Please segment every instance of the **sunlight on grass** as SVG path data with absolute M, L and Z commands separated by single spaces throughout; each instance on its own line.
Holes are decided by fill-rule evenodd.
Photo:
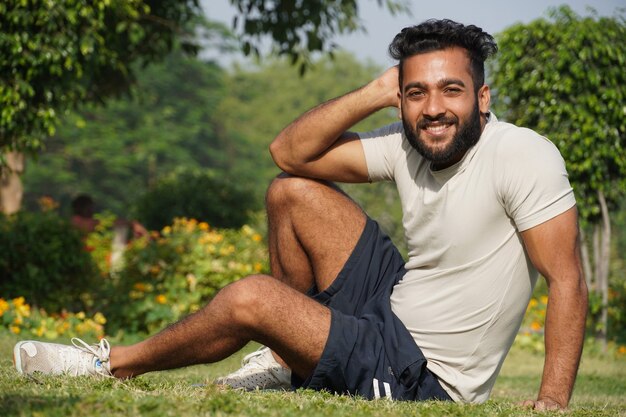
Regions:
M 356 398 L 308 391 L 288 392 L 245 392 L 221 389 L 210 383 L 214 378 L 237 368 L 243 355 L 257 348 L 257 344 L 251 344 L 234 356 L 217 364 L 197 366 L 179 370 L 152 373 L 132 380 L 96 379 L 88 377 L 71 378 L 39 376 L 33 379 L 18 376 L 12 365 L 12 348 L 18 337 L 7 332 L 0 332 L 0 416 L 28 416 L 32 415 L 51 416 L 194 416 L 348 416 L 523 416 L 537 414 L 517 407 L 514 402 L 534 397 L 538 388 L 543 359 L 540 355 L 514 348 L 505 363 L 493 393 L 492 400 L 482 405 L 464 405 L 434 402 L 421 403 L 381 401 L 367 401 Z M 586 356 L 583 360 L 571 410 L 564 415 L 576 416 L 608 416 L 625 415 L 626 399 L 626 365 L 625 360 Z M 547 415 L 563 415 L 559 413 L 547 413 Z

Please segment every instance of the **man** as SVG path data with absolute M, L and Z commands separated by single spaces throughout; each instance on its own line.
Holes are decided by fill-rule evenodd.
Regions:
M 68 347 L 29 341 L 16 344 L 14 356 L 18 372 L 79 373 L 102 373 L 124 378 L 152 371 L 222 360 L 253 339 L 271 348 L 293 370 L 292 385 L 365 396 L 412 400 L 435 399 L 474 402 L 486 401 L 521 321 L 539 271 L 546 278 L 550 288 L 546 327 L 546 361 L 538 398 L 525 403 L 538 409 L 568 407 L 582 348 L 587 297 L 580 266 L 575 202 L 561 156 L 550 142 L 529 130 L 499 122 L 489 111 L 490 93 L 484 82 L 484 60 L 497 49 L 492 37 L 476 27 L 443 20 L 404 29 L 392 42 L 390 52 L 400 63 L 364 87 L 310 110 L 283 130 L 269 148 L 276 163 L 285 172 L 270 185 L 267 196 L 270 259 L 273 277 L 254 275 L 225 287 L 205 308 L 137 345 L 112 347 L 104 340 L 97 346 Z M 410 256 L 406 264 L 391 242 L 353 201 L 327 181 L 360 182 L 394 179 L 399 189 Z M 386 107 L 398 107 L 403 121 L 367 134 L 349 133 L 349 128 L 372 113 Z M 271 356 L 262 366 L 276 369 Z M 256 355 L 268 357 L 269 349 Z

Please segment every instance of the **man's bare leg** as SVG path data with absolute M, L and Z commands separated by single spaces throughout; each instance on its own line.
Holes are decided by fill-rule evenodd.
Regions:
M 176 368 L 201 363 L 211 363 L 224 359 L 240 349 L 252 339 L 270 347 L 282 357 L 297 375 L 305 377 L 312 372 L 320 358 L 328 337 L 330 326 L 330 310 L 270 276 L 256 275 L 236 282 L 222 289 L 210 303 L 202 309 L 144 341 L 130 346 L 112 348 L 110 356 L 111 371 L 115 377 L 130 377 L 152 371 Z
M 318 290 L 324 290 L 330 286 L 350 256 L 359 239 L 365 225 L 366 216 L 359 206 L 333 184 L 328 182 L 292 176 L 283 173 L 274 179 L 267 191 L 266 202 L 268 221 L 268 242 L 270 257 L 270 265 L 273 277 L 304 293 L 315 285 Z M 273 355 L 275 360 L 284 367 L 289 366 L 274 350 Z
M 270 254 L 270 264 L 273 277 L 278 279 L 301 292 L 306 292 L 315 284 L 319 290 L 324 290 L 332 283 L 345 264 L 357 243 L 365 226 L 366 216 L 358 205 L 331 183 L 282 174 L 275 179 L 268 189 L 266 200 L 268 219 L 268 243 Z

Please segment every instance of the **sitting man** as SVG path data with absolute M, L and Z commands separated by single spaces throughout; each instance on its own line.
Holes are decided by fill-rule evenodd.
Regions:
M 254 340 L 267 346 L 292 369 L 291 385 L 376 398 L 415 400 L 437 399 L 479 403 L 487 400 L 502 364 L 518 330 L 539 272 L 549 282 L 545 365 L 538 397 L 526 403 L 538 409 L 568 407 L 582 350 L 588 293 L 580 266 L 575 200 L 560 153 L 549 141 L 532 131 L 498 121 L 489 110 L 490 90 L 484 83 L 484 60 L 498 50 L 492 37 L 475 26 L 466 26 L 447 20 L 432 20 L 400 31 L 390 46 L 390 53 L 400 63 L 363 87 L 314 108 L 287 126 L 269 147 L 276 164 L 284 171 L 267 190 L 271 276 L 253 275 L 224 287 L 206 307 L 136 345 L 110 347 L 106 339 L 91 347 L 76 339 L 73 347 L 25 340 L 14 347 L 15 367 L 22 373 L 104 374 L 126 379 L 148 372 L 222 360 Z M 397 184 L 403 208 L 403 223 L 410 253 L 406 263 L 391 242 L 354 202 L 328 181 L 362 182 L 392 180 Z M 398 106 L 402 121 L 362 135 L 347 130 L 375 111 Z M 266 350 L 258 355 L 271 356 L 264 366 L 273 371 L 271 351 Z

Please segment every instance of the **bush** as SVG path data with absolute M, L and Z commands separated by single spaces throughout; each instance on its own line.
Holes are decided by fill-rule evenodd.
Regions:
M 172 222 L 174 218 L 181 217 L 198 219 L 220 228 L 239 228 L 248 221 L 250 211 L 256 208 L 256 202 L 251 191 L 243 184 L 209 173 L 191 172 L 187 171 L 164 179 L 140 199 L 136 206 L 137 219 L 150 230 L 159 230 Z
M 42 309 L 32 309 L 22 296 L 17 298 L 6 300 L 0 297 L 0 325 L 15 334 L 20 334 L 25 337 L 32 336 L 49 339 L 56 339 L 62 337 L 83 337 L 89 340 L 96 340 L 104 336 L 104 324 L 106 320 L 101 313 L 95 313 L 92 317 L 88 317 L 84 312 L 70 313 L 63 311 L 58 314 L 49 314 Z
M 267 251 L 260 234 L 247 225 L 237 229 L 213 229 L 205 222 L 182 218 L 175 220 L 171 226 L 167 226 L 159 233 L 154 233 L 152 239 L 132 242 L 126 250 L 123 269 L 108 278 L 108 292 L 101 295 L 101 300 L 107 300 L 108 304 L 102 307 L 107 320 L 107 333 L 128 332 L 152 333 L 198 309 L 214 296 L 219 289 L 236 280 L 248 275 L 267 271 Z
M 85 309 L 88 299 L 87 293 L 94 288 L 95 269 L 89 253 L 85 250 L 80 233 L 66 220 L 53 211 L 38 213 L 20 212 L 11 216 L 0 215 L 0 294 L 6 298 L 26 296 L 31 304 L 51 312 L 59 312 L 63 310 L 78 311 Z

